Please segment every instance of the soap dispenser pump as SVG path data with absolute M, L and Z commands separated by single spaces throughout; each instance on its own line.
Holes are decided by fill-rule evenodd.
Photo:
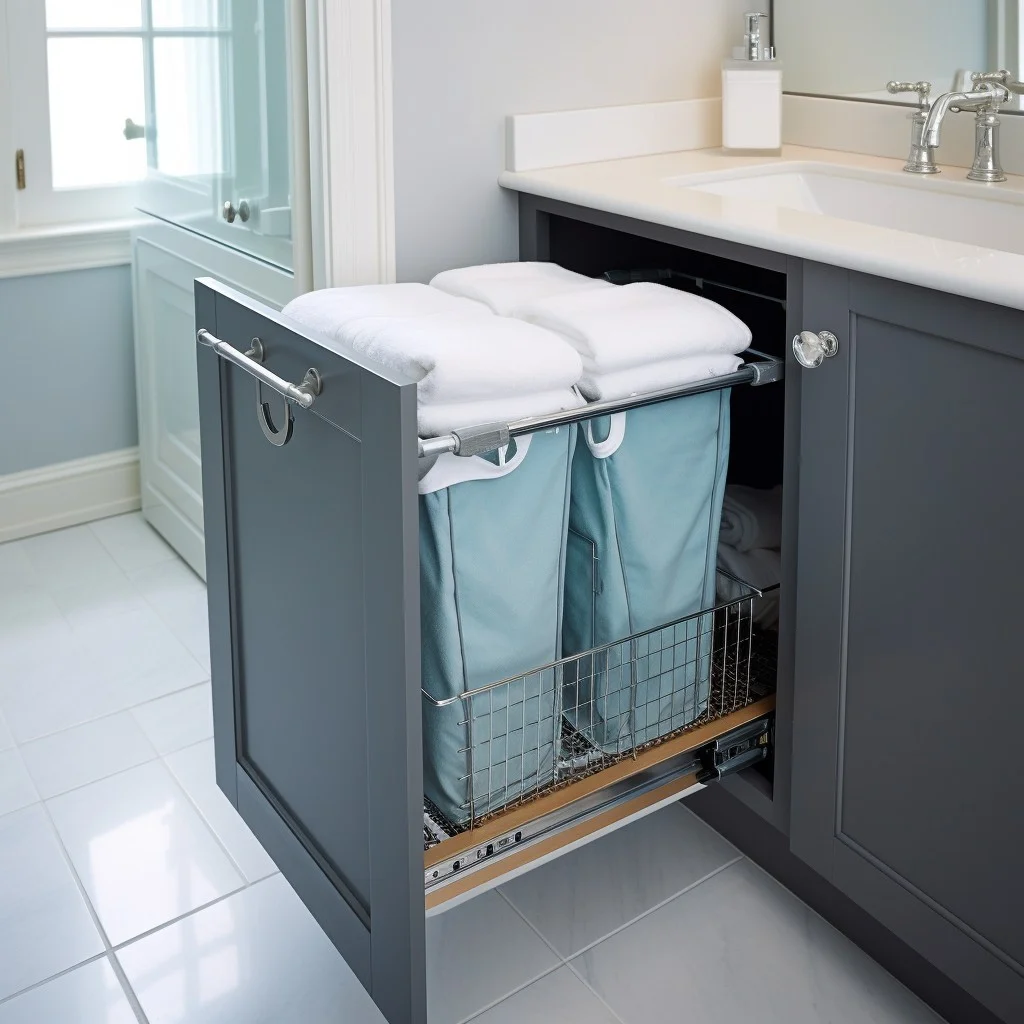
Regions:
M 782 91 L 782 69 L 775 56 L 773 47 L 762 47 L 760 22 L 768 16 L 759 12 L 745 12 L 744 17 L 745 30 L 743 46 L 734 51 L 734 57 L 724 60 L 722 70 L 722 121 L 723 147 L 729 151 L 745 153 L 781 153 Z

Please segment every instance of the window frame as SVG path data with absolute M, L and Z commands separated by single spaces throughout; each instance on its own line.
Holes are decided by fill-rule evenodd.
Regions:
M 48 75 L 48 39 L 53 38 L 129 38 L 142 40 L 145 83 L 145 124 L 154 124 L 153 53 L 155 39 L 229 34 L 230 29 L 202 27 L 152 27 L 152 0 L 140 0 L 141 22 L 139 28 L 47 31 L 44 0 L 0 0 L 0 13 L 6 13 L 6 40 L 0 27 L 0 55 L 6 55 L 9 78 L 7 87 L 0 76 L 0 103 L 6 100 L 7 111 L 0 113 L 0 141 L 4 135 L 4 113 L 7 118 L 12 151 L 24 150 L 26 175 L 25 189 L 14 189 L 6 224 L 0 210 L 0 230 L 51 227 L 60 225 L 135 219 L 146 187 L 160 187 L 160 183 L 169 180 L 178 188 L 189 188 L 185 179 L 168 179 L 154 168 L 154 138 L 128 143 L 147 146 L 149 174 L 135 183 L 62 189 L 53 188 Z

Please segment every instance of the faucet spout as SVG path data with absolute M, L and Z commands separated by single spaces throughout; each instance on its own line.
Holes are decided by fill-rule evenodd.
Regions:
M 983 110 L 987 108 L 995 111 L 1008 95 L 1005 89 L 984 86 L 978 89 L 970 91 L 955 91 L 946 93 L 937 98 L 929 110 L 922 135 L 922 144 L 933 149 L 939 147 L 941 129 L 946 116 L 949 112 L 961 109 Z

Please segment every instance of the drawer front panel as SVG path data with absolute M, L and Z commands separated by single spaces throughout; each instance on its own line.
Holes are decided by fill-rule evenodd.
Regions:
M 422 818 L 415 386 L 320 344 L 259 303 L 207 280 L 196 284 L 196 323 L 211 336 L 197 348 L 217 779 L 225 791 L 392 1024 L 424 1024 L 426 1011 L 422 863 L 418 850 Z M 311 367 L 320 373 L 321 385 L 308 410 L 286 400 L 256 376 L 265 370 L 298 386 Z

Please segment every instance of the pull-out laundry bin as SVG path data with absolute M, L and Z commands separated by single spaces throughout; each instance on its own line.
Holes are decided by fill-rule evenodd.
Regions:
M 562 729 L 554 670 L 523 675 L 535 667 L 547 665 L 559 658 L 571 468 L 577 433 L 574 425 L 523 436 L 493 458 L 442 455 L 420 480 L 420 548 L 425 794 L 450 821 L 461 825 L 526 796 L 553 779 L 557 743 Z
M 715 604 L 717 547 L 730 443 L 729 389 L 666 402 L 582 423 L 573 463 L 562 652 L 566 656 L 599 649 L 566 665 L 563 704 L 565 718 L 596 747 L 607 753 L 619 753 L 689 725 L 708 709 L 714 616 L 699 613 Z

